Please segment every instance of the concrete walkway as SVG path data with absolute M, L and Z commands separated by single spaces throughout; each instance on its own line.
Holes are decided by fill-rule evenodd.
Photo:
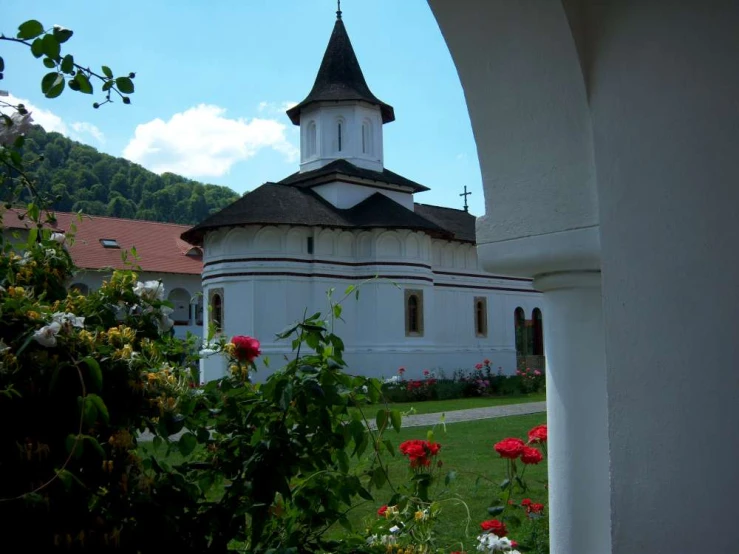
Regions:
M 537 402 L 460 410 L 446 412 L 444 420 L 446 424 L 452 423 L 495 418 L 546 412 L 546 402 L 541 402 Z M 422 414 L 405 416 L 402 420 L 402 428 L 408 427 L 431 426 L 440 422 L 442 413 L 430 413 L 428 414 Z
M 446 412 L 444 422 L 445 424 L 520 415 L 542 413 L 546 411 L 546 402 L 537 402 L 460 410 Z M 443 412 L 412 415 L 402 417 L 402 428 L 430 426 L 440 423 Z M 152 441 L 154 436 L 145 431 L 138 438 L 142 441 Z M 173 440 L 177 440 L 185 431 L 169 437 Z M 372 429 L 376 428 L 375 422 L 370 420 L 369 425 Z

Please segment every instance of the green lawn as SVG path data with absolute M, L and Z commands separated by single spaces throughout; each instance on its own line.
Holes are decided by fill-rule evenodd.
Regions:
M 527 395 L 516 395 L 496 397 L 478 397 L 443 400 L 435 400 L 415 402 L 395 403 L 389 405 L 391 409 L 396 409 L 405 412 L 413 408 L 416 414 L 439 413 L 475 408 L 480 408 L 525 403 L 545 401 L 547 395 L 544 392 L 540 393 L 534 393 Z
M 443 461 L 442 476 L 452 469 L 458 475 L 450 485 L 445 497 L 463 499 L 467 506 L 450 501 L 445 502 L 440 523 L 437 528 L 439 545 L 448 551 L 459 550 L 474 551 L 480 522 L 491 518 L 486 509 L 493 505 L 501 491 L 499 485 L 505 478 L 505 462 L 493 451 L 493 445 L 503 438 L 514 437 L 525 439 L 530 428 L 546 422 L 546 414 L 538 414 L 447 424 L 446 431 L 438 424 L 434 429 L 434 439 L 443 446 L 439 458 Z M 387 486 L 379 491 L 372 491 L 377 502 L 361 504 L 350 513 L 350 520 L 359 530 L 365 525 L 365 521 L 376 517 L 376 509 L 387 501 L 393 493 Z M 546 502 L 544 483 L 546 479 L 546 466 L 543 462 L 537 466 L 528 466 L 525 479 L 531 489 L 528 495 L 534 502 Z M 427 427 L 401 429 L 401 433 L 389 432 L 384 436 L 397 444 L 409 439 L 426 439 Z M 408 475 L 408 465 L 406 460 L 399 455 L 392 459 L 390 466 L 390 474 L 392 482 L 402 482 Z M 467 507 L 470 512 L 471 520 L 467 531 Z M 439 490 L 444 488 L 443 481 Z
M 439 457 L 443 463 L 439 488 L 432 495 L 444 490 L 443 477 L 449 471 L 455 471 L 457 475 L 444 495 L 448 499 L 459 498 L 466 503 L 467 508 L 459 502 L 446 501 L 444 505 L 440 523 L 437 527 L 438 545 L 447 551 L 460 550 L 474 551 L 480 522 L 491 517 L 487 512 L 487 508 L 495 503 L 501 491 L 499 485 L 505 478 L 505 462 L 493 451 L 493 444 L 506 437 L 517 437 L 525 439 L 530 428 L 546 422 L 546 413 L 447 424 L 445 429 L 437 424 L 433 430 L 435 441 L 443 445 Z M 358 505 L 348 514 L 355 528 L 361 530 L 366 527 L 366 522 L 376 518 L 376 510 L 393 495 L 387 484 L 383 489 L 372 491 L 375 501 L 371 502 L 359 501 Z M 527 495 L 535 502 L 545 502 L 546 464 L 528 466 L 525 478 L 531 489 Z M 398 433 L 391 430 L 384 435 L 397 446 L 404 440 L 417 438 L 425 440 L 428 427 L 405 428 Z M 399 455 L 390 459 L 390 478 L 393 483 L 403 483 L 409 475 L 407 461 Z M 167 460 L 174 462 L 181 460 L 178 454 L 172 453 Z M 344 530 L 338 527 L 329 532 L 338 537 Z M 151 443 L 142 443 L 140 448 L 152 449 Z M 467 507 L 470 511 L 471 520 L 468 529 Z M 369 463 L 364 459 L 361 464 Z M 520 494 L 515 498 L 520 501 Z M 166 456 L 163 449 L 161 455 Z

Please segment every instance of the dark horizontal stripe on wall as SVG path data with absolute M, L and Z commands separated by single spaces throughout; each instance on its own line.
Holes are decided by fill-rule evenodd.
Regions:
M 492 286 L 473 285 L 469 285 L 446 283 L 434 283 L 434 286 L 439 287 L 464 288 L 463 289 L 489 290 L 506 291 L 515 292 L 534 293 L 541 294 L 541 291 L 512 288 Z
M 420 276 L 400 275 L 361 275 L 357 276 L 316 273 L 274 272 L 229 272 L 227 273 L 220 273 L 203 277 L 202 281 L 207 281 L 215 278 L 232 277 L 261 276 L 285 276 L 304 277 L 308 278 L 317 277 L 333 279 L 354 280 L 365 280 L 372 279 L 376 277 L 383 279 L 410 280 L 433 282 L 432 278 Z
M 434 271 L 433 274 L 443 275 L 467 277 L 504 280 L 526 282 L 530 282 L 534 280 L 527 278 L 508 277 L 506 276 L 501 276 L 490 274 L 485 275 L 477 274 L 462 273 L 443 271 Z
M 357 262 L 335 261 L 316 259 L 278 258 L 255 257 L 249 258 L 239 258 L 206 262 L 203 267 L 224 263 L 247 262 L 285 262 L 315 264 L 330 264 L 334 265 L 355 267 L 370 266 L 396 266 L 417 267 L 427 269 L 431 269 L 430 265 L 412 262 L 390 262 L 386 261 L 378 262 Z

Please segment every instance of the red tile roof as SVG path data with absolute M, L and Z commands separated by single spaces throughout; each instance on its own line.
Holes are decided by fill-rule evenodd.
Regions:
M 199 275 L 202 271 L 202 256 L 186 255 L 194 248 L 202 255 L 200 249 L 184 241 L 179 236 L 191 226 L 166 223 L 97 216 L 82 216 L 81 222 L 77 218 L 77 213 L 55 212 L 57 219 L 56 229 L 65 233 L 73 223 L 77 228 L 74 243 L 68 248 L 76 265 L 84 269 L 98 269 L 111 267 L 117 269 L 126 269 L 121 256 L 122 252 L 135 247 L 139 258 L 137 263 L 143 271 L 155 272 Z M 20 220 L 15 210 L 0 211 L 1 227 L 15 229 L 28 229 L 28 220 Z M 106 248 L 101 244 L 100 239 L 114 239 L 121 248 Z

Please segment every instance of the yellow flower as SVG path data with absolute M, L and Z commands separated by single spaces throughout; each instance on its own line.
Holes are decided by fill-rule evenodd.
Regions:
M 113 352 L 113 357 L 122 359 L 131 360 L 134 356 L 134 352 L 132 347 L 130 344 L 126 344 L 122 347 Z
M 24 287 L 16 286 L 14 287 L 9 287 L 8 292 L 9 296 L 14 297 L 21 297 L 25 296 L 25 291 Z

